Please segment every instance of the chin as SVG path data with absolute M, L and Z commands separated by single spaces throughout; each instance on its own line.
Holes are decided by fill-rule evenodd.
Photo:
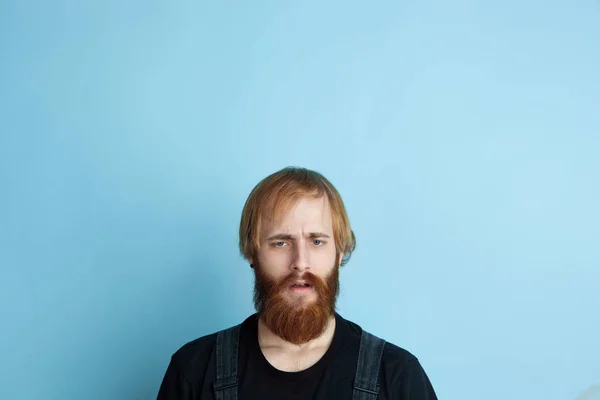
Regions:
M 292 295 L 289 299 L 290 304 L 296 308 L 297 309 L 301 309 L 305 308 L 315 302 L 316 302 L 316 298 L 313 297 L 315 296 L 301 295 Z

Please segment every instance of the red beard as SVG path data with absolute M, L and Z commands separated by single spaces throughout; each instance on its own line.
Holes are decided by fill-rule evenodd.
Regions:
M 263 273 L 259 265 L 255 264 L 254 269 L 255 273 L 254 304 L 258 314 L 263 320 L 267 327 L 275 334 L 288 342 L 298 345 L 306 343 L 320 336 L 326 328 L 330 317 L 334 314 L 337 297 L 339 293 L 339 271 L 336 263 L 332 272 L 325 280 L 309 272 L 300 275 L 292 273 L 279 281 L 275 281 Z M 297 279 L 302 279 L 312 286 L 316 299 L 312 299 L 305 305 L 306 299 L 301 297 L 293 299 L 288 298 L 285 293 Z

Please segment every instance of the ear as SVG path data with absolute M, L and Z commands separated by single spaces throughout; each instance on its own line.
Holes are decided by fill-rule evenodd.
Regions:
M 340 253 L 338 257 L 337 264 L 338 262 L 338 267 L 341 267 L 341 265 L 343 258 L 345 254 L 346 253 Z

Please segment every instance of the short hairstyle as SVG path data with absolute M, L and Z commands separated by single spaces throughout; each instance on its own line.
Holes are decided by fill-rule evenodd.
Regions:
M 309 169 L 296 167 L 286 167 L 268 176 L 258 183 L 251 192 L 245 203 L 242 213 L 239 231 L 239 247 L 241 255 L 248 260 L 255 257 L 260 247 L 261 230 L 264 220 L 272 221 L 281 217 L 304 196 L 319 198 L 326 194 L 332 214 L 332 225 L 337 254 L 344 253 L 341 264 L 343 266 L 349 261 L 350 257 L 356 246 L 356 238 L 351 228 L 348 216 L 342 199 L 336 188 L 320 173 Z

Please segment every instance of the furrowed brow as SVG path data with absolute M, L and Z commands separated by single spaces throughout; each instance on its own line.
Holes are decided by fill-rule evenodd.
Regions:
M 268 241 L 275 240 L 294 240 L 297 238 L 293 235 L 289 234 L 280 233 L 271 236 L 267 238 Z M 307 237 L 311 239 L 322 238 L 329 238 L 331 237 L 327 234 L 322 232 L 312 232 L 307 235 Z
M 320 232 L 312 232 L 310 233 L 309 233 L 308 237 L 312 239 L 319 238 L 330 238 L 330 236 L 328 234 Z
M 293 235 L 280 233 L 281 234 L 276 234 L 271 236 L 267 238 L 268 241 L 275 240 L 293 240 L 294 238 L 294 236 Z

